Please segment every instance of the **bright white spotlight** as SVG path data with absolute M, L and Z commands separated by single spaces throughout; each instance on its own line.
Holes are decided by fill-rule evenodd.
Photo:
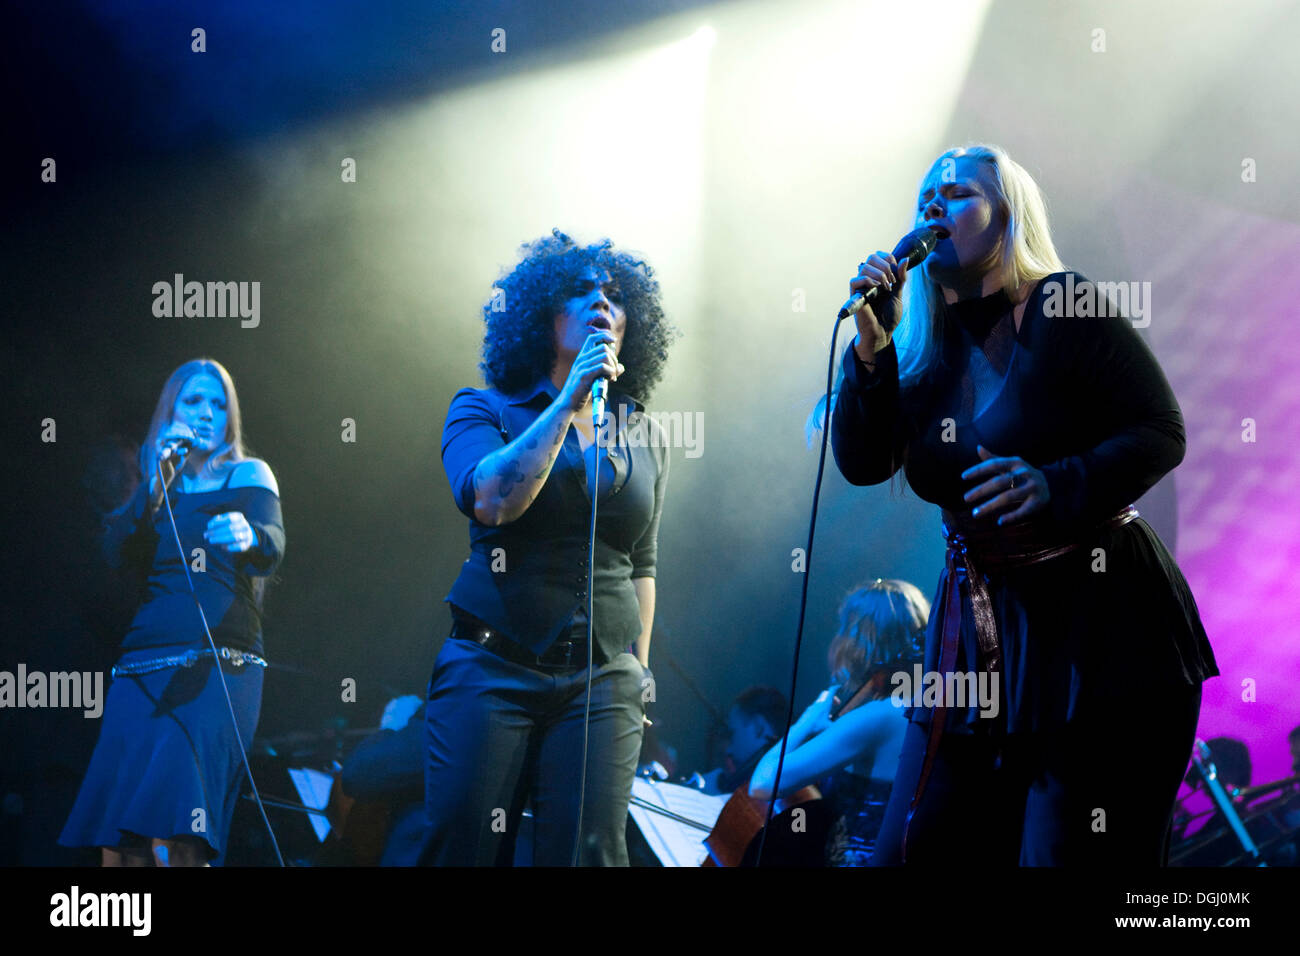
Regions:
M 712 48 L 716 40 L 716 32 L 713 27 L 707 25 L 703 25 L 694 32 L 688 40 L 691 45 L 703 51 L 707 51 Z

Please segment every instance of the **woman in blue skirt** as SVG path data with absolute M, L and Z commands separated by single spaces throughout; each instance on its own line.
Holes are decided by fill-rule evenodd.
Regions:
M 110 565 L 138 570 L 143 599 L 124 639 L 105 707 L 100 737 L 72 812 L 58 842 L 68 846 L 100 846 L 103 865 L 204 865 L 222 857 L 244 770 L 240 749 L 251 741 L 259 716 L 263 675 L 261 608 L 264 586 L 282 558 L 285 542 L 276 480 L 266 462 L 245 456 L 237 395 L 229 373 L 213 359 L 197 359 L 181 365 L 165 383 L 140 453 L 141 481 L 132 499 L 105 520 L 104 551 Z

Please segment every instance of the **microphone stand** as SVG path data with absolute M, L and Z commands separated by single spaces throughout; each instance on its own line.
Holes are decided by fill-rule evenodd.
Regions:
M 1210 749 L 1204 741 L 1197 739 L 1194 745 L 1192 758 L 1206 785 L 1208 792 L 1236 836 L 1247 856 L 1258 866 L 1263 867 L 1267 865 L 1246 829 L 1222 784 L 1217 777 L 1217 771 L 1213 763 Z
M 662 642 L 662 635 L 672 635 L 672 629 L 666 626 L 656 626 L 656 634 L 660 636 L 655 645 L 657 654 L 665 658 L 669 666 L 677 675 L 685 686 L 703 707 L 707 710 L 714 721 L 720 724 L 725 724 L 725 716 L 702 691 L 685 667 L 681 663 Z

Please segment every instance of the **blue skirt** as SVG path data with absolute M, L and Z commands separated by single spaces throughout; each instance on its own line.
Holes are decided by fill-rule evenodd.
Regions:
M 112 682 L 107 696 L 99 738 L 76 801 L 58 842 L 72 847 L 148 848 L 150 839 L 195 836 L 207 841 L 209 859 L 223 857 L 233 812 L 246 773 L 218 673 L 211 658 L 191 667 L 170 667 L 142 674 L 120 676 Z M 253 665 L 234 666 L 222 663 L 244 746 L 250 745 L 260 714 L 263 668 Z M 118 663 L 168 656 L 190 648 L 174 646 L 131 650 Z

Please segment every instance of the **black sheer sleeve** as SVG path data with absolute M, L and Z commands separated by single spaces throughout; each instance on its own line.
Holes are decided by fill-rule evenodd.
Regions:
M 259 486 L 248 486 L 245 490 L 248 494 L 243 506 L 243 513 L 248 523 L 256 532 L 258 543 L 245 554 L 250 574 L 265 576 L 273 573 L 282 559 L 285 550 L 286 540 L 279 498 L 269 489 Z
M 844 478 L 854 485 L 871 485 L 887 481 L 901 467 L 907 436 L 900 400 L 899 372 L 895 345 L 891 343 L 876 354 L 876 367 L 870 372 L 859 360 L 851 344 L 842 360 L 843 373 L 831 417 L 831 440 L 835 461 Z
M 1043 466 L 1050 493 L 1049 508 L 1055 520 L 1065 524 L 1100 521 L 1133 502 L 1182 461 L 1186 449 L 1183 417 L 1170 385 L 1150 349 L 1134 329 L 1128 319 L 1113 315 L 1093 318 L 1059 317 L 1052 320 L 1046 340 L 1063 372 L 1061 386 L 1079 398 L 1079 420 L 1096 423 L 1092 447 Z
M 101 550 L 107 564 L 116 570 L 125 567 L 142 567 L 147 569 L 157 545 L 158 537 L 153 528 L 147 480 L 142 480 L 129 500 L 121 509 L 105 515 L 101 533 Z

